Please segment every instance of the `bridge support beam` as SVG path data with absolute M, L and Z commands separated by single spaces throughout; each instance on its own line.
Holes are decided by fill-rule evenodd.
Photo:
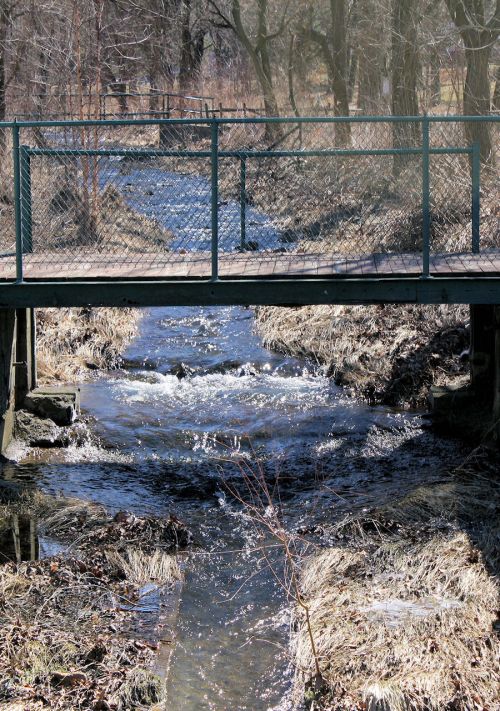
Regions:
M 478 405 L 491 412 L 492 418 L 491 428 L 496 439 L 500 442 L 500 305 L 477 305 L 471 307 L 471 359 L 471 390 Z
M 25 396 L 36 386 L 35 319 L 33 309 L 0 309 L 0 453 L 4 453 L 13 436 L 15 410 L 22 406 Z
M 37 385 L 36 364 L 36 334 L 35 309 L 26 308 L 16 310 L 17 328 L 16 359 L 15 380 L 15 406 L 17 410 L 22 406 L 26 395 L 34 389 Z

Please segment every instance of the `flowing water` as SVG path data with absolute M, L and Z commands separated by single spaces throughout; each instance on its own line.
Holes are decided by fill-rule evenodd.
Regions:
M 288 601 L 270 566 L 280 572 L 279 552 L 272 549 L 264 557 L 262 540 L 241 505 L 229 495 L 223 480 L 238 481 L 237 459 L 261 458 L 280 479 L 280 497 L 286 524 L 292 530 L 399 496 L 417 483 L 433 479 L 440 466 L 459 456 L 456 445 L 432 435 L 423 417 L 356 404 L 311 364 L 265 351 L 253 329 L 253 311 L 243 308 L 165 308 L 144 312 L 139 335 L 126 352 L 122 369 L 82 384 L 82 407 L 93 419 L 93 434 L 86 445 L 27 459 L 10 468 L 9 476 L 37 480 L 45 490 L 101 501 L 113 511 L 127 509 L 139 513 L 175 514 L 192 528 L 196 545 L 185 561 L 186 577 L 181 594 L 176 643 L 169 678 L 169 707 L 177 711 L 253 709 L 286 709 L 291 676 L 286 653 L 288 634 Z M 183 232 L 190 213 L 179 210 L 172 221 L 162 213 L 165 225 Z M 141 172 L 128 178 L 140 190 Z M 173 175 L 163 175 L 165 184 Z

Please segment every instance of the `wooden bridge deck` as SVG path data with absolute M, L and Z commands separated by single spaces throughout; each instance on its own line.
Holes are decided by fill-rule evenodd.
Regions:
M 211 272 L 211 257 L 209 252 L 171 253 L 139 253 L 129 252 L 125 254 L 100 252 L 96 250 L 82 249 L 68 253 L 58 252 L 23 255 L 24 279 L 37 281 L 64 280 L 78 281 L 105 280 L 191 280 L 209 279 Z M 293 280 L 316 279 L 327 279 L 417 277 L 422 273 L 422 258 L 420 254 L 375 254 L 349 257 L 338 255 L 283 253 L 246 252 L 242 253 L 221 253 L 219 260 L 219 278 L 224 279 L 289 279 Z M 500 249 L 475 254 L 467 253 L 449 253 L 430 256 L 430 274 L 441 277 L 500 277 Z M 15 257 L 10 256 L 0 256 L 0 282 L 14 281 L 16 277 Z

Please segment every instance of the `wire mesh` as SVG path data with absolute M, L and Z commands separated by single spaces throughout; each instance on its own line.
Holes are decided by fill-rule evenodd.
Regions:
M 392 262 L 391 271 L 420 273 L 425 229 L 422 187 L 425 170 L 421 121 L 381 119 L 340 123 L 325 120 L 269 122 L 250 119 L 243 122 L 217 121 L 218 153 L 213 154 L 213 122 L 101 122 L 90 125 L 20 125 L 21 232 L 27 277 L 121 277 L 208 278 L 212 275 L 211 252 L 216 241 L 222 276 L 349 274 L 378 274 L 390 255 L 400 258 Z M 430 122 L 430 181 L 429 214 L 431 255 L 472 253 L 473 211 L 471 132 L 461 121 L 434 122 Z M 481 172 L 480 250 L 500 248 L 498 160 L 483 161 Z M 6 128 L 0 192 L 1 264 L 15 266 L 15 231 L 11 134 Z M 212 176 L 215 159 L 218 165 L 218 202 L 214 205 Z M 491 145 L 497 150 L 499 123 L 489 125 Z M 214 235 L 214 210 L 219 231 Z
M 258 153 L 247 158 L 246 198 L 255 215 L 249 215 L 250 225 L 260 226 L 255 214 L 266 216 L 261 228 L 252 230 L 249 247 L 259 251 L 310 253 L 349 256 L 388 252 L 417 251 L 421 249 L 420 234 L 416 239 L 410 222 L 413 211 L 421 209 L 420 156 L 358 155 L 358 151 L 390 150 L 392 146 L 392 130 L 389 124 L 357 124 L 350 126 L 319 122 L 310 124 L 291 124 L 269 133 L 265 124 L 257 135 L 252 124 L 235 125 L 224 143 L 228 149 L 237 151 L 249 146 Z M 222 169 L 223 192 L 238 184 L 237 169 L 236 165 Z M 331 155 L 331 150 L 352 151 L 356 153 Z M 268 150 L 277 157 L 260 156 Z
M 0 128 L 0 154 L 2 158 L 0 162 L 0 278 L 6 278 L 11 277 L 15 269 L 16 247 L 15 218 L 14 189 L 14 173 L 12 155 L 12 131 Z

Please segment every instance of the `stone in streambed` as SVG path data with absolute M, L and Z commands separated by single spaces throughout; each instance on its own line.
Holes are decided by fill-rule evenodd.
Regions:
M 15 421 L 14 432 L 15 438 L 24 442 L 29 446 L 34 447 L 50 448 L 55 447 L 65 447 L 69 445 L 71 438 L 67 429 L 58 426 L 51 419 L 41 418 L 27 411 L 22 410 L 15 413 Z
M 180 380 L 185 378 L 193 374 L 193 369 L 181 362 L 172 367 L 170 371 L 169 370 L 170 374 L 176 376 Z
M 37 388 L 26 396 L 24 403 L 24 408 L 38 417 L 52 420 L 57 425 L 61 427 L 72 425 L 78 416 L 80 411 L 80 394 L 78 388 Z

